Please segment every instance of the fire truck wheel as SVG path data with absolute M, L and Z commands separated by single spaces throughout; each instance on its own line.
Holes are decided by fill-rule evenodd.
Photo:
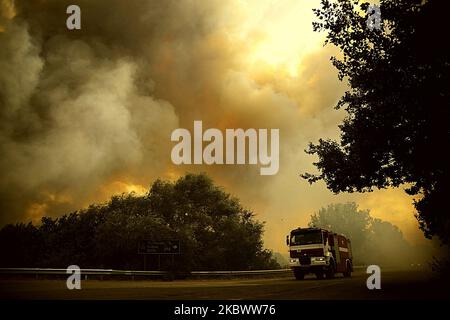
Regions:
M 346 270 L 343 274 L 344 277 L 351 277 L 351 266 L 349 262 L 347 262 L 346 265 Z
M 294 275 L 297 281 L 298 280 L 303 280 L 305 275 L 304 273 L 299 270 L 295 269 L 294 270 Z
M 335 273 L 335 269 L 334 264 L 330 264 L 330 266 L 326 273 L 326 277 L 329 279 L 334 278 Z

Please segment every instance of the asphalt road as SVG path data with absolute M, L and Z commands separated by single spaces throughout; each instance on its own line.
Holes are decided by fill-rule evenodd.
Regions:
M 65 280 L 0 280 L 0 299 L 133 299 L 237 299 L 340 299 L 450 299 L 450 291 L 447 284 L 436 280 L 430 272 L 414 270 L 381 270 L 381 290 L 368 290 L 366 284 L 367 275 L 364 270 L 356 271 L 350 279 L 338 276 L 334 279 L 317 280 L 314 276 L 307 276 L 303 281 L 298 281 L 291 277 L 286 277 L 250 279 L 237 279 L 227 280 L 221 279 L 199 280 L 156 281 L 139 281 L 117 280 L 111 281 L 85 280 L 81 282 L 81 290 L 67 290 Z

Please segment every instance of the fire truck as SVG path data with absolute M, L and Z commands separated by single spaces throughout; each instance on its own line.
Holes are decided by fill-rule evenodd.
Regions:
M 286 239 L 286 243 L 289 247 L 290 259 L 289 263 L 296 279 L 299 280 L 303 279 L 306 274 L 314 273 L 318 279 L 327 278 L 333 278 L 336 273 L 342 273 L 344 277 L 350 277 L 353 270 L 352 258 L 351 241 L 344 235 L 320 228 L 298 228 L 291 231 Z

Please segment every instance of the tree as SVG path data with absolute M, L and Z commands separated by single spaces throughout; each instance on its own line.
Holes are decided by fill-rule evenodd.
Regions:
M 155 181 L 146 196 L 138 196 L 132 193 L 112 197 L 106 204 L 92 205 L 85 209 L 53 219 L 45 216 L 39 226 L 19 224 L 6 226 L 0 230 L 0 245 L 3 255 L 0 265 L 12 267 L 66 267 L 73 264 L 86 268 L 143 269 L 143 258 L 137 254 L 139 240 L 157 240 L 176 239 L 181 241 L 181 255 L 174 257 L 174 264 L 171 257 L 162 257 L 160 261 L 162 269 L 175 271 L 206 270 L 274 269 L 280 267 L 269 250 L 264 249 L 262 238 L 264 224 L 256 220 L 252 212 L 242 207 L 238 200 L 215 185 L 211 179 L 205 175 L 188 174 L 174 182 L 159 180 Z M 158 268 L 159 264 L 155 257 L 147 257 L 147 268 Z
M 319 174 L 302 174 L 311 183 L 322 179 L 333 192 L 364 192 L 379 188 L 396 187 L 407 184 L 406 192 L 420 199 L 415 200 L 416 216 L 426 237 L 438 236 L 444 244 L 448 244 L 450 239 L 450 220 L 446 198 L 449 193 L 450 142 L 449 59 L 449 42 L 436 36 L 447 29 L 447 19 L 446 0 L 381 0 L 382 28 L 370 30 L 366 27 L 368 3 L 351 0 L 340 0 L 333 3 L 328 0 L 322 0 L 320 9 L 314 10 L 319 21 L 312 24 L 315 31 L 327 31 L 326 43 L 331 43 L 340 49 L 343 58 L 332 57 L 332 62 L 339 72 L 339 79 L 348 81 L 349 89 L 339 101 L 336 108 L 345 108 L 347 116 L 340 126 L 341 140 L 337 141 L 319 139 L 318 144 L 310 144 L 307 153 L 317 155 L 319 160 L 314 165 L 320 170 Z
M 164 219 L 176 233 L 183 236 L 190 254 L 189 258 L 185 258 L 186 263 L 190 263 L 192 268 L 196 269 L 213 270 L 225 269 L 229 270 L 277 268 L 279 266 L 268 251 L 263 248 L 262 236 L 263 232 L 263 223 L 255 221 L 253 212 L 242 208 L 238 200 L 215 185 L 209 177 L 203 174 L 198 175 L 188 174 L 174 183 L 158 180 L 153 184 L 147 197 L 150 203 L 151 210 L 158 216 Z
M 391 265 L 401 265 L 403 266 L 408 265 L 412 262 L 418 262 L 414 260 L 415 256 L 420 258 L 421 253 L 417 247 L 413 249 L 409 243 L 404 238 L 402 233 L 397 226 L 394 225 L 389 222 L 377 218 L 373 218 L 371 222 L 367 248 L 369 255 L 366 260 L 367 264 L 387 263 Z
M 368 211 L 358 210 L 356 203 L 348 203 L 331 204 L 325 208 L 321 208 L 318 212 L 312 215 L 309 224 L 310 227 L 321 227 L 335 232 L 344 234 L 352 240 L 354 254 L 358 261 L 364 256 L 365 247 L 368 240 L 367 237 L 372 217 L 371 219 Z
M 319 227 L 346 235 L 351 240 L 354 259 L 354 264 L 374 264 L 397 265 L 407 265 L 411 260 L 411 247 L 404 238 L 400 230 L 394 225 L 386 221 L 371 217 L 369 210 L 359 210 L 355 203 L 336 204 L 332 204 L 325 208 L 322 208 L 311 216 L 309 224 L 310 227 Z
M 1 264 L 2 267 L 14 267 L 21 266 L 38 267 L 38 254 L 41 247 L 42 239 L 38 229 L 30 223 L 26 224 L 20 223 L 15 225 L 7 225 L 0 230 L 0 251 L 2 255 Z

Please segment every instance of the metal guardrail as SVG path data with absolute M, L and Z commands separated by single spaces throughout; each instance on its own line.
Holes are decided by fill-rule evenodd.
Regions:
M 189 273 L 190 276 L 197 277 L 228 276 L 241 276 L 264 275 L 283 275 L 291 273 L 291 269 L 276 269 L 274 270 L 258 270 L 236 271 L 193 271 Z M 90 275 L 97 276 L 130 276 L 134 278 L 136 276 L 162 276 L 170 274 L 166 271 L 146 271 L 124 270 L 102 269 L 81 269 L 81 275 L 86 276 Z M 66 269 L 42 268 L 0 268 L 0 274 L 13 275 L 34 275 L 37 277 L 40 275 L 66 275 L 67 273 Z M 364 268 L 364 266 L 354 266 L 353 269 L 355 270 Z
M 198 276 L 209 276 L 220 275 L 224 276 L 226 275 L 230 276 L 237 275 L 271 275 L 288 273 L 292 272 L 291 269 L 276 269 L 274 270 L 259 270 L 237 271 L 193 271 L 192 270 L 191 275 Z
M 24 275 L 28 274 L 47 275 L 60 275 L 67 274 L 67 269 L 43 268 L 0 268 L 0 274 L 20 274 Z M 102 269 L 81 269 L 81 274 L 86 275 L 121 275 L 125 276 L 130 275 L 162 275 L 167 272 L 161 271 L 128 271 L 124 270 Z
M 81 275 L 110 276 L 160 276 L 167 275 L 168 271 L 144 271 L 124 270 L 102 269 L 81 269 Z M 189 273 L 192 276 L 234 276 L 257 275 L 267 275 L 282 274 L 290 272 L 292 271 L 289 269 L 278 269 L 274 270 L 260 270 L 238 271 L 193 271 Z M 40 268 L 0 268 L 0 274 L 17 275 L 66 275 L 67 273 L 66 269 Z

